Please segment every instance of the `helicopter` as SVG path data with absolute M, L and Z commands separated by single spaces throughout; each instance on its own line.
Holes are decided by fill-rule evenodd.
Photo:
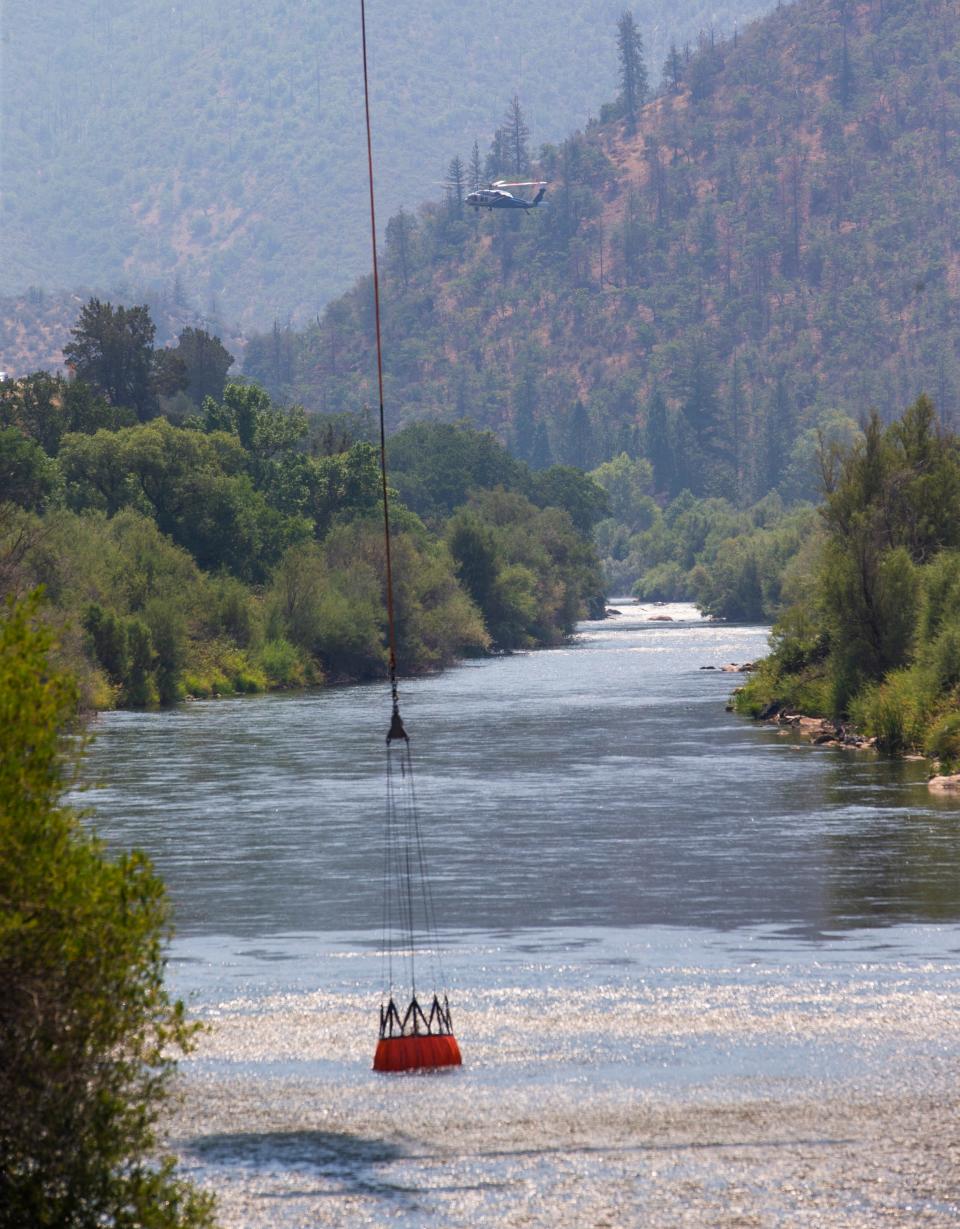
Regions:
M 473 208 L 508 209 L 531 209 L 537 207 L 543 198 L 547 189 L 546 181 L 512 182 L 496 180 L 486 188 L 470 192 L 465 199 L 465 203 Z M 534 188 L 538 189 L 536 196 L 531 201 L 515 195 L 507 189 L 516 188 Z

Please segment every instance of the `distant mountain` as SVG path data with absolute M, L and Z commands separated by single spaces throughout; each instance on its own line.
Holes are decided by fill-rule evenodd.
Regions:
M 200 310 L 250 325 L 309 318 L 370 263 L 364 228 L 365 167 L 357 0 L 199 0 L 174 5 L 162 0 L 6 0 L 0 8 L 0 294 L 129 283 L 171 290 L 175 279 Z M 518 92 L 534 144 L 560 138 L 617 88 L 616 21 L 626 0 L 526 0 L 467 5 L 440 0 L 390 7 L 369 3 L 377 166 L 383 215 L 431 195 L 454 155 L 467 161 L 476 137 L 484 154 L 513 94 Z M 649 68 L 657 80 L 672 37 L 681 45 L 712 24 L 727 29 L 769 7 L 773 0 L 639 0 L 631 6 L 647 42 Z
M 455 206 L 433 205 L 390 221 L 384 255 L 388 410 L 397 423 L 422 416 L 465 417 L 496 430 L 525 460 L 593 465 L 623 447 L 651 458 L 658 491 L 733 495 L 749 501 L 787 482 L 794 442 L 841 412 L 857 418 L 874 405 L 889 419 L 926 388 L 949 423 L 960 423 L 960 0 L 920 4 L 913 0 L 797 0 L 726 39 L 703 39 L 692 58 L 677 57 L 674 86 L 645 107 L 635 132 L 621 119 L 591 126 L 546 152 L 538 170 L 550 180 L 549 207 L 528 213 L 461 218 Z M 369 279 L 365 279 L 305 334 L 279 333 L 249 340 L 245 369 L 285 395 L 330 412 L 373 401 Z

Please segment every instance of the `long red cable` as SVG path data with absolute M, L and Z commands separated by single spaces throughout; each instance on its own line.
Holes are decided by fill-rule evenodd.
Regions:
M 390 682 L 394 716 L 398 718 L 399 713 L 393 584 L 386 457 L 384 396 L 381 327 L 374 184 L 365 7 L 365 0 L 360 0 L 368 169 L 375 320 L 379 406 L 381 477 L 384 522 Z M 401 724 L 397 736 L 404 736 Z M 391 735 L 395 731 L 392 724 Z

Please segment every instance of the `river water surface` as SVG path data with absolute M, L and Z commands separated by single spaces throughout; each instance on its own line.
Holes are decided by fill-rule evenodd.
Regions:
M 766 629 L 700 623 L 691 610 L 624 608 L 621 617 L 582 625 L 576 644 L 557 650 L 477 662 L 402 687 L 402 710 L 413 742 L 421 810 L 463 1068 L 443 1075 L 386 1077 L 371 1074 L 381 979 L 383 744 L 389 704 L 382 686 L 189 704 L 169 713 L 113 713 L 99 720 L 90 761 L 98 828 L 112 845 L 145 847 L 167 880 L 177 910 L 169 979 L 211 1029 L 182 1072 L 183 1101 L 169 1128 L 170 1143 L 191 1175 L 217 1191 L 226 1226 L 946 1225 L 960 1223 L 955 1096 L 960 1040 L 960 807 L 928 794 L 923 763 L 886 763 L 870 753 L 813 748 L 724 712 L 736 676 L 700 668 L 762 656 Z

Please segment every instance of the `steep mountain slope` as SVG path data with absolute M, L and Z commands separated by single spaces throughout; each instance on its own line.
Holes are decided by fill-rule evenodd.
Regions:
M 549 210 L 462 220 L 454 204 L 395 218 L 387 229 L 385 309 L 390 410 L 399 421 L 422 415 L 465 416 L 497 430 L 525 459 L 593 464 L 623 447 L 644 449 L 654 465 L 658 489 L 757 496 L 784 481 L 793 440 L 838 409 L 856 417 L 873 404 L 888 418 L 927 388 L 949 422 L 960 414 L 958 299 L 960 276 L 960 0 L 797 0 L 749 27 L 735 40 L 704 42 L 693 59 L 677 62 L 675 88 L 646 107 L 634 133 L 620 121 L 594 126 L 545 153 L 540 169 L 551 181 Z M 312 407 L 336 411 L 372 398 L 368 282 L 363 281 L 307 333 L 251 339 L 246 369 Z
M 201 309 L 246 323 L 310 316 L 365 268 L 362 108 L 357 0 L 202 0 L 174 6 L 163 0 L 7 0 L 0 8 L 0 139 L 3 252 L 0 294 L 20 294 L 32 285 L 49 291 L 77 285 L 172 284 L 175 273 Z M 617 73 L 615 22 L 623 0 L 584 5 L 576 0 L 497 0 L 476 7 L 435 0 L 385 9 L 373 1 L 369 9 L 380 183 L 385 210 L 419 199 L 456 154 L 466 160 L 476 136 L 485 147 L 514 91 L 519 91 L 534 140 L 555 139 L 584 119 L 596 99 L 613 94 Z M 634 8 L 658 74 L 669 38 L 693 38 L 702 26 L 763 12 L 771 1 L 638 0 Z

